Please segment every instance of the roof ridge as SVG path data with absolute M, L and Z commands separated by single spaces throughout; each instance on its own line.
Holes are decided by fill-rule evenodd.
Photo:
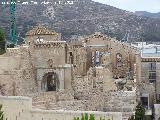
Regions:
M 30 36 L 39 35 L 56 35 L 59 33 L 57 33 L 54 31 L 55 32 L 51 31 L 45 27 L 40 25 L 39 25 L 37 26 L 36 26 L 32 29 L 26 33 L 26 36 Z

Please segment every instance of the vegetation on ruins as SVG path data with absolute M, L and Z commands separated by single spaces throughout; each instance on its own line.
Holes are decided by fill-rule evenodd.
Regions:
M 4 41 L 4 34 L 1 28 L 0 29 L 0 41 Z
M 89 114 L 86 113 L 84 114 L 82 114 L 81 118 L 77 117 L 74 117 L 74 120 L 95 120 L 94 114 L 87 115 Z M 100 117 L 100 120 L 106 120 L 104 118 Z M 106 119 L 109 120 L 111 119 Z
M 135 120 L 134 117 L 134 115 L 133 115 L 127 120 Z
M 3 54 L 5 51 L 5 38 L 4 33 L 0 27 L 0 54 Z
M 133 115 L 127 120 L 151 120 L 151 116 L 146 116 L 145 114 L 145 110 L 141 103 L 139 103 L 136 107 L 135 115 Z
M 89 117 L 87 113 L 84 114 L 83 115 L 82 113 L 81 118 L 77 117 L 74 117 L 74 120 L 95 120 L 94 114 L 90 114 L 90 115 Z
M 145 116 L 145 110 L 141 103 L 140 103 L 136 106 L 135 119 L 136 120 L 143 120 Z
M 0 120 L 4 120 L 4 115 L 2 109 L 2 105 L 0 105 Z

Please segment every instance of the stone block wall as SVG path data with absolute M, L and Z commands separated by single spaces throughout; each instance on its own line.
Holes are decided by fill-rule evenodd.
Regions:
M 4 111 L 5 119 L 7 118 L 7 120 L 57 120 L 55 119 L 62 120 L 71 120 L 75 117 L 81 117 L 81 115 L 82 113 L 93 114 L 95 115 L 96 120 L 99 120 L 100 118 L 101 117 L 105 119 L 106 120 L 110 119 L 111 120 L 122 120 L 122 113 L 118 112 L 107 112 L 89 111 L 72 111 L 66 110 L 68 111 L 62 110 L 47 110 L 33 109 L 32 106 L 32 102 L 31 98 L 23 97 L 11 97 L 13 96 L 7 97 L 2 97 L 1 95 L 0 99 L 0 103 L 3 104 L 3 108 L 2 110 Z
M 13 97 L 14 96 L 4 97 L 0 96 L 0 104 L 4 105 L 3 106 L 3 109 L 2 109 L 4 112 L 4 119 L 7 120 L 30 120 L 30 112 L 29 112 L 32 108 L 32 100 L 30 98 L 26 97 L 17 97 L 19 96 Z
M 11 71 L 6 71 L 6 73 L 0 75 L 0 82 L 1 88 L 0 88 L 2 91 L 6 91 L 1 95 L 8 95 L 13 96 L 11 95 L 15 96 L 24 95 L 35 92 L 36 91 L 35 82 L 30 75 L 31 75 L 28 70 L 25 70 L 25 74 L 29 74 L 24 76 L 24 71 L 22 70 L 13 70 Z
M 72 90 L 58 90 L 56 93 L 56 97 L 57 101 L 69 101 L 70 99 L 70 101 L 74 100 L 74 91 Z
M 89 102 L 87 105 L 87 110 L 98 111 L 103 111 L 104 103 L 104 99 L 103 92 L 100 92 L 102 91 L 95 89 L 93 89 L 89 91 L 87 96 L 85 96 Z
M 63 106 L 60 104 L 58 103 L 62 102 L 62 103 L 66 101 L 66 103 L 67 105 L 64 104 L 64 108 L 65 110 L 65 106 L 69 106 L 69 101 L 70 101 L 70 104 L 72 103 L 73 100 L 74 102 L 74 92 L 71 90 L 58 90 L 60 91 L 48 92 L 40 92 L 32 94 L 27 95 L 30 97 L 32 97 L 33 105 L 36 109 L 37 106 L 37 108 L 48 109 L 63 109 Z M 73 105 L 70 105 L 71 107 Z
M 158 120 L 160 117 L 160 104 L 154 104 L 155 114 L 154 113 L 155 120 Z
M 105 100 L 104 111 L 109 111 L 124 112 L 133 112 L 137 104 L 136 99 L 136 92 L 134 91 L 122 91 L 118 92 L 105 92 L 104 95 L 105 96 L 104 99 Z
M 34 59 L 34 61 L 33 61 L 35 66 L 38 68 L 49 68 L 56 67 L 60 65 L 63 66 L 66 62 L 66 53 L 65 49 L 66 51 L 65 46 L 67 44 L 63 43 L 56 43 L 56 45 L 48 44 L 49 45 L 41 44 L 39 46 L 39 44 L 35 47 L 34 47 L 32 51 L 32 55 Z
M 157 97 L 160 101 L 160 62 L 157 62 L 156 65 L 156 89 Z
M 88 94 L 89 90 L 93 89 L 92 88 L 92 85 L 93 83 L 91 79 L 90 80 L 87 76 L 77 77 L 79 76 L 75 77 L 73 81 L 72 80 L 72 85 L 74 92 L 76 100 L 77 99 L 84 99 L 83 96 L 84 98 L 85 94 Z
M 42 102 L 47 102 L 45 101 L 52 102 L 56 102 L 57 101 L 56 97 L 56 93 L 54 92 L 38 92 L 40 93 L 36 93 L 28 95 L 28 96 L 32 97 L 32 99 L 33 103 Z
M 72 101 L 61 101 L 57 102 L 56 106 L 57 106 L 58 109 L 65 110 L 81 111 L 86 111 L 87 110 L 87 106 L 89 102 L 88 100 L 74 100 Z M 51 104 L 51 110 L 53 108 L 54 110 L 54 108 Z M 56 111 L 56 108 L 55 109 Z
M 130 46 L 129 44 L 120 42 L 121 41 L 117 41 L 115 38 L 111 38 L 100 33 L 97 33 L 87 36 L 81 40 L 78 41 L 81 42 L 86 41 L 86 45 L 90 46 L 105 46 L 104 48 L 109 52 L 111 56 L 110 55 L 112 66 L 112 67 L 114 75 L 121 76 L 123 76 L 123 78 L 128 70 L 127 67 L 130 67 L 133 73 L 134 73 L 134 63 L 136 62 L 136 58 L 135 55 L 138 50 L 137 49 Z M 122 55 L 122 59 L 121 60 L 123 65 L 122 66 L 122 67 L 117 68 L 117 62 L 116 57 L 117 53 Z M 99 48 L 101 49 L 103 47 Z
M 29 47 L 27 46 L 20 46 L 22 47 L 14 48 L 9 48 L 7 49 L 5 54 L 0 57 L 0 62 L 4 64 L 0 64 L 0 85 L 2 85 L 2 92 L 4 89 L 5 93 L 4 95 L 25 95 L 31 93 L 36 92 L 37 88 L 36 87 L 36 81 L 34 81 L 35 75 L 34 67 L 32 63 L 32 60 L 30 54 Z

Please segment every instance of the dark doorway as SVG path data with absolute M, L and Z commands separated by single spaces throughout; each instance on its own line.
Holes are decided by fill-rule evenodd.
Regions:
M 148 97 L 141 97 L 141 100 L 142 104 L 145 109 L 148 109 Z
M 58 89 L 59 83 L 58 77 L 56 73 L 52 72 L 48 72 L 50 73 L 47 73 L 44 75 L 41 88 L 43 89 L 41 90 L 48 91 L 56 91 Z
M 49 75 L 47 77 L 47 90 L 50 91 L 56 91 L 56 80 L 53 74 Z

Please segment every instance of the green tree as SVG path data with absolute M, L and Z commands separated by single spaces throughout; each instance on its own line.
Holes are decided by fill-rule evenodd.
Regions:
M 90 116 L 89 120 L 95 120 L 94 114 L 90 114 Z
M 85 113 L 85 120 L 86 120 L 90 119 L 88 117 L 88 115 L 89 114 Z
M 134 117 L 134 115 L 133 115 L 127 120 L 135 120 Z
M 135 119 L 136 120 L 144 120 L 145 116 L 145 110 L 141 103 L 140 103 L 136 106 Z
M 127 120 L 148 120 L 148 116 L 145 116 L 145 110 L 141 103 L 139 103 L 136 107 L 135 115 L 133 115 Z
M 85 115 L 83 113 L 82 116 L 81 120 L 85 120 Z
M 5 39 L 3 30 L 0 28 L 0 41 L 4 41 Z
M 5 38 L 4 33 L 0 27 L 0 54 L 3 54 L 5 51 Z
M 94 114 L 90 114 L 90 115 L 89 117 L 87 113 L 84 114 L 82 114 L 81 119 L 78 117 L 74 117 L 74 120 L 95 120 Z M 104 120 L 104 119 L 103 118 L 103 120 Z
M 2 105 L 0 105 L 0 120 L 4 120 L 4 115 L 2 109 Z

